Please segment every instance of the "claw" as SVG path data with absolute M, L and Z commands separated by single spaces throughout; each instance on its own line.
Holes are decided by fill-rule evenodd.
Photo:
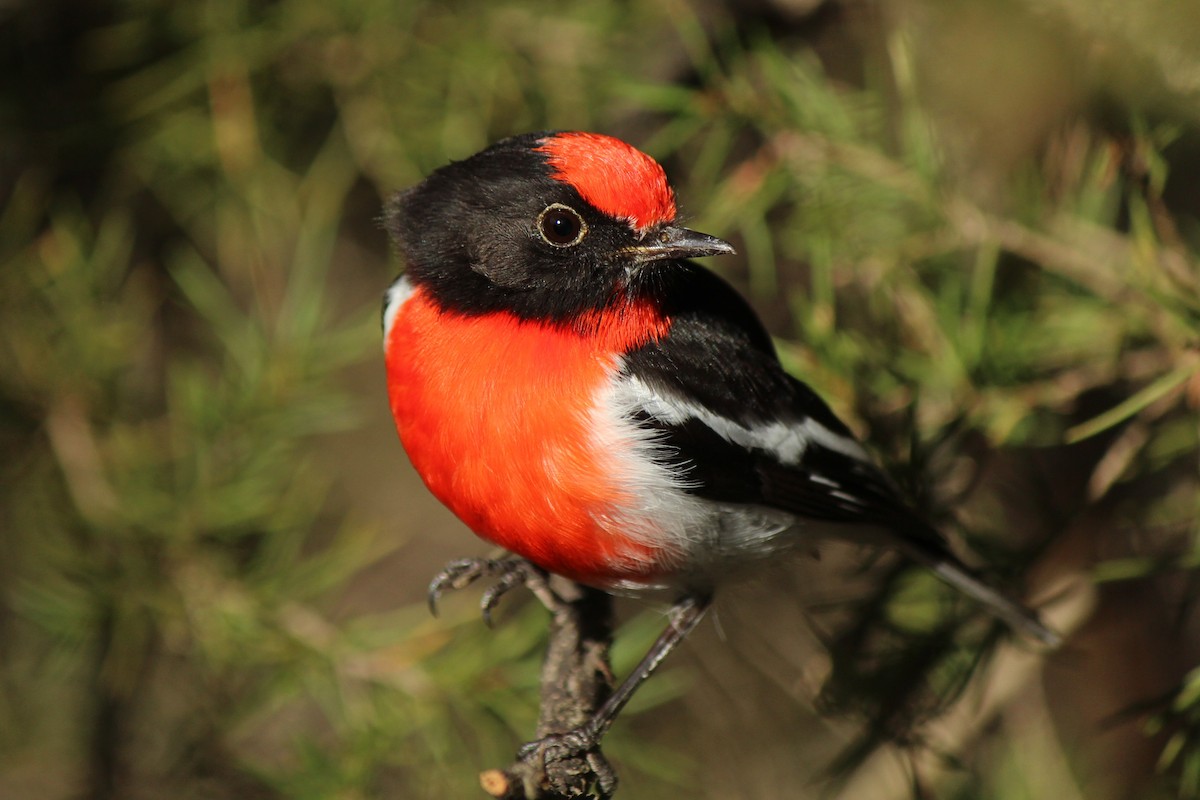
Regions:
M 492 628 L 492 611 L 504 594 L 520 585 L 528 586 L 536 591 L 545 584 L 545 575 L 535 566 L 522 558 L 510 557 L 498 559 L 469 558 L 456 560 L 448 564 L 430 583 L 427 595 L 427 600 L 431 613 L 436 617 L 438 612 L 437 605 L 443 593 L 448 589 L 463 589 L 483 577 L 493 577 L 498 580 L 484 592 L 481 598 L 481 611 L 485 624 Z
M 599 738 L 589 723 L 578 728 L 559 734 L 550 734 L 538 740 L 527 743 L 520 748 L 517 754 L 519 760 L 534 765 L 544 776 L 548 764 L 569 760 L 580 759 L 586 761 L 595 779 L 600 798 L 610 798 L 615 791 L 617 784 L 616 772 L 599 749 Z
M 490 560 L 476 559 L 459 559 L 449 563 L 430 583 L 427 594 L 427 601 L 432 615 L 436 617 L 438 613 L 437 604 L 447 587 L 457 589 L 463 588 L 484 575 Z
M 482 595 L 480 602 L 481 612 L 484 622 L 489 628 L 493 627 L 492 611 L 504 594 L 517 586 L 525 583 L 528 578 L 526 571 L 519 563 L 500 575 L 497 581 L 486 589 Z M 529 562 L 523 562 L 526 566 Z
M 615 793 L 618 781 L 616 771 L 599 750 L 595 749 L 587 754 L 587 761 L 596 779 L 601 798 L 611 798 Z

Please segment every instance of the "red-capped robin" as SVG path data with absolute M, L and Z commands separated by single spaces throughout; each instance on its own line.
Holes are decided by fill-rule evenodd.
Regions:
M 681 598 L 665 637 L 603 710 L 589 732 L 598 739 L 635 686 L 700 619 L 715 588 L 732 575 L 810 544 L 815 536 L 846 535 L 887 545 L 922 563 L 1014 627 L 1051 646 L 1059 639 L 1030 612 L 982 582 L 952 554 L 942 536 L 907 505 L 848 429 L 810 388 L 784 371 L 761 321 L 733 288 L 689 258 L 733 253 L 728 242 L 678 226 L 675 195 L 658 162 L 617 138 L 583 132 L 542 132 L 508 138 L 463 161 L 440 168 L 392 201 L 386 223 L 408 268 L 386 293 L 383 318 L 390 403 L 402 443 L 428 489 L 478 535 L 546 570 L 601 589 L 622 592 L 668 587 Z

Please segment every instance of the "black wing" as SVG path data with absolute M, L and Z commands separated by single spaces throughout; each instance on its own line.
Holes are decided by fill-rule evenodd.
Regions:
M 642 423 L 661 432 L 664 458 L 689 481 L 688 491 L 716 501 L 765 505 L 811 519 L 884 528 L 895 534 L 893 544 L 934 571 L 942 579 L 983 603 L 1002 619 L 1053 647 L 1060 637 L 1040 623 L 1037 615 L 988 586 L 950 552 L 943 537 L 909 508 L 846 427 L 810 388 L 786 374 L 762 325 L 743 299 L 719 277 L 695 265 L 676 263 L 663 276 L 673 324 L 667 337 L 627 354 L 624 377 L 637 402 Z
M 713 273 L 691 263 L 674 265 L 657 279 L 671 284 L 663 287 L 673 325 L 668 336 L 627 354 L 624 371 L 638 396 L 642 423 L 661 432 L 664 451 L 674 454 L 674 467 L 682 471 L 695 494 L 714 500 L 765 505 L 814 519 L 901 528 L 933 541 L 942 540 L 909 509 L 852 434 L 817 394 L 783 370 L 769 337 L 758 318 L 736 291 Z

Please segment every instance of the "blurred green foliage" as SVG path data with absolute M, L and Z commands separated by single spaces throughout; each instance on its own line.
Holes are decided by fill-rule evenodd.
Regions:
M 601 52 L 575 53 L 596 32 L 616 30 L 632 18 L 609 6 L 546 15 L 551 4 L 233 2 L 31 3 L 5 11 L 6 71 L 21 78 L 5 92 L 0 340 L 3 409 L 2 674 L 0 784 L 33 795 L 290 797 L 460 795 L 474 787 L 475 757 L 500 762 L 532 719 L 541 620 L 527 613 L 479 647 L 448 648 L 454 625 L 430 621 L 423 606 L 339 621 L 328 610 L 356 573 L 395 547 L 379 524 L 330 507 L 326 491 L 337 473 L 313 451 L 314 439 L 359 424 L 363 403 L 345 388 L 345 367 L 377 353 L 378 304 L 341 291 L 343 263 L 375 260 L 373 297 L 388 280 L 382 236 L 371 228 L 383 194 L 510 129 L 587 116 L 605 100 Z
M 469 610 L 433 622 L 422 605 L 345 615 L 335 609 L 358 575 L 400 547 L 393 520 L 372 519 L 330 499 L 340 473 L 320 446 L 374 413 L 347 375 L 377 357 L 377 296 L 396 268 L 374 223 L 386 194 L 509 133 L 542 128 L 596 128 L 624 135 L 663 160 L 696 227 L 737 240 L 745 260 L 727 269 L 769 317 L 785 360 L 863 433 L 932 515 L 970 540 L 999 577 L 1083 575 L 1100 586 L 1149 585 L 1161 602 L 1137 607 L 1163 646 L 1137 654 L 1176 671 L 1165 692 L 1132 686 L 1122 699 L 1144 725 L 1158 764 L 1103 792 L 1085 782 L 1087 753 L 1070 752 L 1047 773 L 1079 796 L 1200 797 L 1200 693 L 1192 666 L 1200 648 L 1190 604 L 1197 565 L 1200 274 L 1199 13 L 1184 4 L 983 3 L 821 4 L 811 17 L 789 17 L 781 4 L 479 2 L 62 0 L 11 4 L 0 12 L 0 62 L 11 79 L 0 93 L 0 696 L 0 797 L 470 797 L 478 768 L 502 764 L 532 727 L 543 616 L 528 608 L 486 633 Z M 887 743 L 921 744 L 920 725 L 984 674 L 1003 633 L 926 574 L 889 565 L 829 643 L 835 669 L 821 702 L 861 719 L 836 766 L 850 771 Z M 939 797 L 1044 797 L 1028 777 L 1030 752 L 1012 746 L 943 755 L 956 766 Z M 663 797 L 704 782 L 684 748 L 614 739 L 613 756 L 634 770 L 622 794 Z M 667 676 L 638 697 L 643 706 L 666 702 L 680 690 Z M 655 624 L 639 618 L 627 634 L 628 662 Z M 963 462 L 1009 465 L 997 480 Z

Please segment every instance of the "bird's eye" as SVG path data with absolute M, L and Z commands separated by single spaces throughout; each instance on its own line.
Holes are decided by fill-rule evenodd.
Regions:
M 538 218 L 537 223 L 538 232 L 546 242 L 556 247 L 571 247 L 578 244 L 586 235 L 588 228 L 581 216 L 573 209 L 562 204 L 554 203 L 544 209 Z

